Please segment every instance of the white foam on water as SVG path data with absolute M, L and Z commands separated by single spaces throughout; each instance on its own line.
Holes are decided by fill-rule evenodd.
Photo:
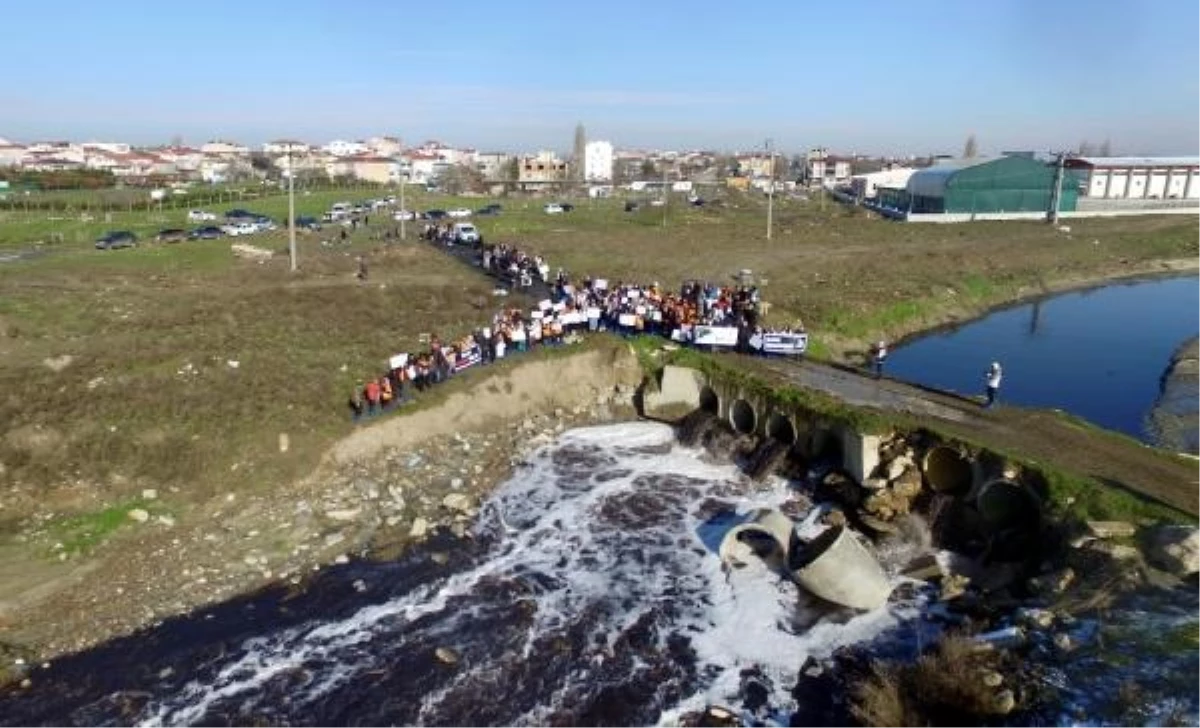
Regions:
M 229 701 L 243 710 L 257 706 L 264 685 L 303 664 L 312 678 L 289 691 L 291 704 L 307 705 L 378 664 L 382 644 L 451 644 L 470 654 L 470 644 L 455 644 L 456 635 L 468 634 L 473 609 L 449 610 L 450 599 L 475 594 L 485 578 L 536 584 L 526 595 L 535 604 L 520 651 L 503 660 L 538 660 L 537 645 L 574 627 L 587 628 L 589 652 L 564 674 L 547 678 L 538 706 L 510 719 L 514 724 L 542 723 L 559 707 L 568 705 L 595 692 L 595 670 L 620 657 L 631 681 L 653 671 L 640 654 L 619 654 L 636 630 L 639 638 L 651 633 L 664 661 L 669 637 L 686 636 L 697 660 L 702 688 L 662 714 L 665 723 L 687 710 L 735 702 L 741 670 L 752 666 L 772 679 L 772 707 L 788 709 L 790 690 L 807 655 L 821 657 L 842 645 L 872 638 L 912 612 L 888 607 L 841 623 L 818 620 L 813 601 L 788 580 L 756 565 L 727 573 L 718 560 L 710 519 L 719 511 L 746 514 L 758 508 L 778 506 L 791 496 L 786 482 L 774 477 L 755 483 L 732 466 L 705 462 L 700 451 L 679 446 L 670 427 L 654 423 L 629 423 L 571 430 L 530 456 L 527 464 L 485 502 L 477 529 L 499 533 L 491 554 L 476 566 L 336 622 L 310 623 L 247 641 L 236 659 L 202 684 L 198 680 L 143 713 L 146 724 L 190 724 Z M 494 659 L 469 659 L 465 656 L 448 682 L 423 697 L 419 721 L 433 721 L 444 701 L 469 700 L 479 685 L 503 684 L 505 665 Z

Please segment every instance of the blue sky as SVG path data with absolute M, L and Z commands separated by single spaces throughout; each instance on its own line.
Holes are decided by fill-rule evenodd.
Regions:
M 483 149 L 570 148 L 576 122 L 585 123 L 589 138 L 606 138 L 623 147 L 749 149 L 770 137 L 785 151 L 825 145 L 836 151 L 891 154 L 958 153 L 971 132 L 985 153 L 1009 149 L 1055 149 L 1111 139 L 1114 153 L 1195 154 L 1200 146 L 1200 11 L 1196 0 L 1018 0 L 995 2 L 861 0 L 857 2 L 613 0 L 593 5 L 560 0 L 418 3 L 405 1 L 253 0 L 192 3 L 75 0 L 12 3 L 3 11 L 5 74 L 0 83 L 0 136 L 26 141 L 46 138 L 111 139 L 160 144 L 176 136 L 196 145 L 216 136 L 254 143 L 287 136 L 315 142 L 388 133 L 414 143 L 430 137 Z

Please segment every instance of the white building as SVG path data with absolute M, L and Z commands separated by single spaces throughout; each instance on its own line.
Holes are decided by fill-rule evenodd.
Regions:
M 128 143 L 108 142 L 85 142 L 80 146 L 87 151 L 98 151 L 116 154 L 129 154 L 131 151 L 131 147 Z
M 387 136 L 378 136 L 370 138 L 366 141 L 366 145 L 372 154 L 379 156 L 391 158 L 398 157 L 401 153 L 403 149 L 401 140 L 395 137 Z
M 614 154 L 613 145 L 606 141 L 592 141 L 586 143 L 584 158 L 584 179 L 589 182 L 610 182 L 613 178 L 613 168 Z
M 1081 157 L 1066 160 L 1065 165 L 1079 176 L 1081 197 L 1097 199 L 1200 199 L 1200 157 Z
M 499 152 L 483 152 L 476 155 L 475 167 L 487 181 L 502 181 L 513 156 L 506 153 Z
M 875 172 L 861 174 L 852 176 L 850 180 L 850 186 L 856 198 L 861 199 L 875 199 L 878 187 L 904 188 L 916 169 L 899 167 Z
M 239 156 L 248 155 L 250 151 L 248 147 L 232 142 L 218 140 L 214 140 L 206 143 L 201 146 L 201 152 L 206 155 L 219 156 Z
M 269 142 L 263 144 L 262 151 L 267 155 L 306 154 L 309 150 L 310 146 L 304 142 L 295 140 L 282 139 Z
M 360 155 L 368 152 L 369 150 L 366 144 L 360 141 L 356 141 L 334 140 L 325 145 L 324 150 L 330 154 L 337 157 L 344 157 Z
M 26 149 L 24 145 L 11 143 L 6 140 L 0 140 L 0 167 L 5 166 L 18 166 L 26 153 Z

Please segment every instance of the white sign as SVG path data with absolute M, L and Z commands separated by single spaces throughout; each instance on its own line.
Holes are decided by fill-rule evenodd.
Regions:
M 696 326 L 693 342 L 698 345 L 717 346 L 736 346 L 738 341 L 738 327 Z
M 399 369 L 405 367 L 408 361 L 408 353 L 403 353 L 392 356 L 389 360 L 390 369 Z
M 564 311 L 566 307 L 565 303 L 560 302 L 552 305 L 552 311 L 559 312 Z
M 599 319 L 601 316 L 601 312 L 600 308 L 596 307 L 589 307 L 587 310 L 587 319 Z
M 568 312 L 560 315 L 559 320 L 562 324 L 567 326 L 581 324 L 586 322 L 585 316 L 579 312 Z
M 514 342 L 521 342 L 526 340 L 526 334 L 523 328 L 519 327 L 510 332 L 509 337 Z
M 552 303 L 549 299 L 545 299 L 538 303 L 538 307 L 543 311 L 550 309 L 552 307 Z
M 596 279 L 593 283 L 593 287 L 598 290 L 607 290 L 608 286 L 608 282 L 607 279 Z
M 545 316 L 544 312 L 540 310 L 536 311 L 531 311 L 530 318 L 535 321 L 540 320 Z
M 623 326 L 632 327 L 636 325 L 636 316 L 633 314 L 619 314 L 618 321 L 619 325 Z
M 807 348 L 808 337 L 807 333 L 765 333 L 752 335 L 749 344 L 754 348 L 769 354 L 792 355 L 799 355 L 804 353 Z

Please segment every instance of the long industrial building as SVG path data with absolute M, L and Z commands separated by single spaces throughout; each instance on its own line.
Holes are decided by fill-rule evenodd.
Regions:
M 1014 155 L 991 158 L 945 160 L 912 174 L 903 188 L 880 188 L 877 195 L 878 203 L 882 207 L 919 214 L 957 213 L 976 214 L 1043 212 L 1050 208 L 1055 186 L 1056 169 L 1054 165 L 1026 156 Z M 1059 211 L 1075 211 L 1080 188 L 1073 171 L 1065 170 L 1058 205 Z
M 1079 182 L 1081 194 L 1091 199 L 1123 200 L 1200 200 L 1200 157 L 1078 157 L 1066 160 L 1065 166 L 1074 171 Z

